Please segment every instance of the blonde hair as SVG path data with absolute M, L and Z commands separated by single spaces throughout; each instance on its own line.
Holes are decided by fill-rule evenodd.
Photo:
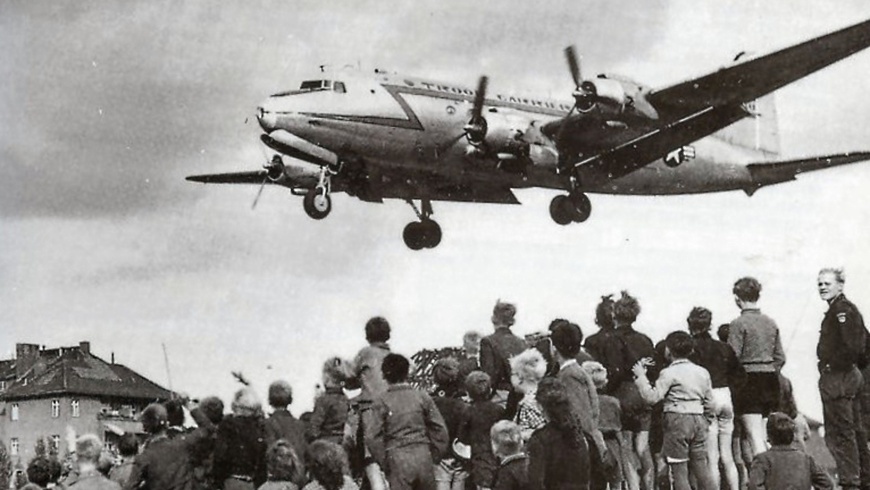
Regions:
M 536 386 L 546 374 L 547 364 L 543 356 L 538 350 L 534 349 L 528 349 L 511 358 L 510 363 L 512 373 L 518 375 L 520 386 Z
M 88 461 L 96 464 L 98 463 L 102 452 L 103 444 L 97 436 L 93 434 L 85 434 L 76 439 L 76 456 L 79 461 Z
M 250 388 L 242 388 L 235 393 L 231 407 L 234 415 L 241 416 L 256 416 L 262 414 L 262 406 L 260 400 Z
M 523 443 L 521 429 L 515 422 L 507 420 L 502 420 L 495 423 L 490 430 L 490 437 L 495 452 L 500 455 L 507 456 L 518 453 L 522 450 Z
M 589 375 L 597 389 L 603 388 L 607 383 L 608 371 L 601 363 L 594 361 L 586 361 L 582 363 L 581 368 Z

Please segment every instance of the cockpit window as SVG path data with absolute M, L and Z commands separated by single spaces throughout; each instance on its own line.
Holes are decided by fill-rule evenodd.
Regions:
M 338 93 L 346 93 L 345 85 L 344 83 L 339 81 L 335 81 L 333 85 L 333 90 Z
M 323 80 L 314 80 L 312 81 L 303 81 L 300 86 L 300 90 L 322 90 L 326 89 L 331 88 L 331 81 Z

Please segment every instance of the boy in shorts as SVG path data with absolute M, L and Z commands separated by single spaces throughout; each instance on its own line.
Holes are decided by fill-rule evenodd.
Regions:
M 671 472 L 675 490 L 690 490 L 689 471 L 693 476 L 699 490 L 712 490 L 717 488 L 707 465 L 706 442 L 712 403 L 712 385 L 709 373 L 687 359 L 693 350 L 693 339 L 687 332 L 673 332 L 665 339 L 666 347 L 665 354 L 671 364 L 662 370 L 654 388 L 646 377 L 646 368 L 651 359 L 643 359 L 634 365 L 632 371 L 636 377 L 635 382 L 643 400 L 651 405 L 663 399 L 663 427 L 664 431 L 663 452 Z

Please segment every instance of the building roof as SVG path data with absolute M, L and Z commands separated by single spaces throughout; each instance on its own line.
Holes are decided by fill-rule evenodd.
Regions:
M 89 395 L 93 396 L 153 400 L 170 398 L 171 392 L 135 372 L 126 366 L 107 362 L 78 347 L 71 347 L 42 352 L 38 361 L 19 379 L 14 382 L 0 398 L 7 400 L 41 397 L 52 395 Z

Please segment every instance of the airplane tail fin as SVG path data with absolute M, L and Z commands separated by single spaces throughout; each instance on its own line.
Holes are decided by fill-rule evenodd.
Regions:
M 770 94 L 746 104 L 745 108 L 753 115 L 739 121 L 720 131 L 715 135 L 727 142 L 742 147 L 760 152 L 763 160 L 771 160 L 780 154 L 780 144 L 777 112 L 774 95 Z
M 856 152 L 834 155 L 822 156 L 813 158 L 785 161 L 754 163 L 747 166 L 750 176 L 750 183 L 743 189 L 749 196 L 762 187 L 789 181 L 795 180 L 797 176 L 802 173 L 813 171 L 870 160 L 870 152 Z

